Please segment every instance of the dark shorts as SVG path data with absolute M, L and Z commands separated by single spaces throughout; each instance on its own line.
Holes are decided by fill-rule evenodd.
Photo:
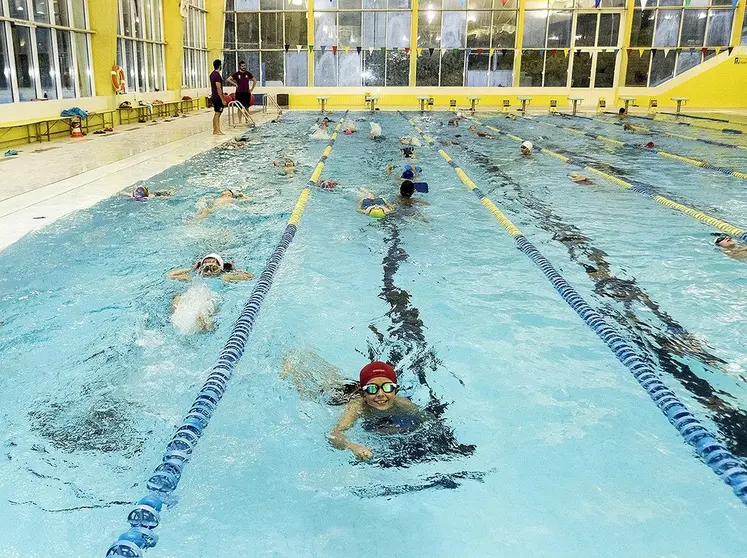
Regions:
M 243 107 L 248 109 L 251 105 L 251 93 L 245 92 L 236 92 L 236 100 L 241 103 Z
M 224 106 L 223 102 L 221 99 L 213 98 L 212 100 L 212 104 L 215 112 L 218 113 L 222 113 Z

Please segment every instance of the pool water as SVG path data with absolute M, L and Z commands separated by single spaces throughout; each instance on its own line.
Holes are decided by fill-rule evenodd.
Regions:
M 172 507 L 162 513 L 154 556 L 559 556 L 736 556 L 745 548 L 747 509 L 682 440 L 629 373 L 568 306 L 431 146 L 416 149 L 430 191 L 418 213 L 375 220 L 355 211 L 358 187 L 394 200 L 398 182 L 383 171 L 387 164 L 402 165 L 398 137 L 417 133 L 398 113 L 375 114 L 387 139 L 373 143 L 367 136 L 369 114 L 351 113 L 362 132 L 338 137 L 321 177 L 339 181 L 334 191 L 315 189 L 249 339 L 245 355 L 183 475 Z M 214 331 L 185 337 L 170 324 L 171 299 L 188 287 L 164 276 L 171 269 L 188 266 L 208 252 L 221 252 L 239 267 L 258 274 L 280 238 L 295 201 L 327 143 L 307 138 L 314 115 L 290 112 L 282 124 L 259 127 L 245 149 L 216 148 L 146 181 L 150 190 L 175 189 L 175 197 L 139 203 L 117 196 L 28 236 L 1 253 L 0 295 L 4 452 L 0 467 L 1 548 L 10 556 L 101 556 L 123 530 L 132 504 L 148 492 L 144 485 L 222 346 L 254 283 L 206 282 L 221 301 Z M 523 159 L 517 143 L 503 136 L 490 140 L 445 125 L 448 115 L 413 116 L 444 148 L 598 312 L 654 363 L 662 378 L 737 456 L 747 457 L 747 337 L 744 265 L 714 250 L 708 226 L 598 178 L 590 188 L 569 182 L 567 165 L 539 153 Z M 324 439 L 342 411 L 300 391 L 281 374 L 283 358 L 294 350 L 329 362 L 351 380 L 371 357 L 395 362 L 404 394 L 438 415 L 428 428 L 404 435 L 378 436 L 354 427 L 349 437 L 373 448 L 372 463 L 357 463 L 349 452 L 333 450 Z M 624 169 L 625 177 L 649 182 L 679 201 L 743 227 L 747 196 L 740 180 L 625 148 L 612 147 L 529 119 L 513 122 L 488 114 L 482 120 L 553 149 Z M 242 187 L 253 199 L 196 221 L 195 215 L 222 187 Z M 671 138 L 666 149 L 727 165 L 728 150 Z M 271 165 L 285 155 L 295 158 L 298 171 L 290 178 Z M 612 126 L 582 121 L 609 133 Z

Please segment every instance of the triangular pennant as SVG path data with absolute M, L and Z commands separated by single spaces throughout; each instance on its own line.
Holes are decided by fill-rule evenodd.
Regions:
M 311 52 L 314 50 L 314 46 L 313 44 L 309 44 L 308 47 L 308 51 Z
M 552 49 L 551 51 L 551 55 L 554 56 L 556 56 L 557 52 L 557 49 Z
M 489 55 L 492 57 L 495 51 L 495 48 L 490 48 L 489 51 Z
M 338 46 L 334 45 L 332 47 L 333 54 L 336 55 L 337 53 L 337 47 Z
M 577 56 L 577 57 L 581 55 L 581 50 L 579 49 L 575 51 L 575 56 Z
M 408 47 L 404 48 L 404 50 L 405 54 L 409 55 L 410 51 L 410 49 L 411 48 Z
M 326 50 L 326 46 L 322 44 L 321 49 L 322 54 L 324 54 Z
M 689 50 L 689 51 L 691 54 L 695 52 L 695 48 L 692 48 L 692 46 Z
M 508 0 L 502 0 L 502 5 L 505 7 L 508 2 Z
M 429 53 L 431 57 L 433 55 L 435 50 L 434 47 L 429 47 Z
M 349 53 L 350 47 L 351 46 L 345 46 L 344 49 L 344 51 L 346 54 Z
M 477 50 L 477 54 L 480 55 L 482 55 L 484 51 L 482 48 L 478 48 Z
M 544 56 L 544 52 L 545 53 L 544 49 L 540 49 L 539 52 L 540 55 L 543 56 Z
M 616 56 L 620 50 L 619 48 L 615 48 L 613 51 L 613 52 Z
M 691 0 L 685 0 L 685 6 L 688 7 L 690 6 Z
M 665 58 L 668 57 L 669 52 L 670 54 L 670 49 L 666 48 L 668 49 L 664 49 L 664 54 Z
M 297 54 L 298 52 L 299 54 L 302 48 L 302 45 L 296 45 Z
M 601 0 L 595 0 L 595 8 L 599 8 L 601 3 Z
M 470 55 L 472 51 L 471 48 L 467 48 L 466 50 L 466 54 L 469 55 Z
M 587 51 L 586 53 L 590 59 L 593 55 L 593 53 L 591 51 Z
M 290 47 L 289 43 L 284 45 L 285 51 L 286 52 L 288 52 Z
M 381 47 L 380 50 L 383 54 L 386 54 L 386 47 Z
M 369 54 L 372 55 L 374 50 L 374 47 L 369 47 Z
M 645 49 L 641 48 L 637 49 L 639 50 L 639 57 L 642 57 L 644 53 Z
M 563 49 L 565 57 L 568 57 L 569 53 L 569 49 L 567 48 L 565 48 Z
M 423 48 L 417 48 L 417 56 L 421 56 L 423 51 Z
M 502 49 L 501 54 L 502 52 L 502 56 L 506 56 L 506 55 L 508 51 L 507 49 Z
M 362 47 L 361 46 L 357 46 L 356 49 L 357 53 L 360 54 L 362 49 Z
M 393 50 L 396 54 L 397 53 L 399 49 L 397 48 L 399 47 L 393 47 L 392 51 Z
M 732 0 L 732 6 L 735 11 L 738 5 L 738 0 Z
M 626 52 L 628 56 L 628 58 L 631 54 L 632 53 L 632 49 L 628 48 L 627 47 Z
M 655 55 L 657 54 L 658 50 L 659 49 L 653 48 L 655 49 L 651 49 L 652 54 Z
M 721 47 L 715 47 L 715 52 L 717 56 L 720 53 L 721 49 Z
M 705 47 L 704 46 L 701 50 L 701 51 L 704 57 L 705 56 L 706 56 L 708 51 L 709 50 Z
M 640 0 L 641 4 L 642 10 L 645 10 L 647 4 L 647 0 Z
M 734 49 L 734 47 L 731 47 L 731 46 L 727 48 L 728 52 L 728 55 L 731 55 Z

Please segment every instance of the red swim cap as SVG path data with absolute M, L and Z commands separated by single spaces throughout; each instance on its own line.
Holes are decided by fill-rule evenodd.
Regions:
M 363 386 L 370 382 L 371 378 L 384 377 L 390 380 L 394 383 L 397 383 L 397 378 L 396 373 L 392 366 L 386 363 L 379 361 L 375 361 L 362 368 L 360 372 L 360 385 Z

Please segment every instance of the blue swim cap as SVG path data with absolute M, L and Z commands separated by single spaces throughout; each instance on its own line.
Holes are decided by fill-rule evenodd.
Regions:
M 414 179 L 414 174 L 412 170 L 406 169 L 408 170 L 403 171 L 401 178 L 408 180 L 411 180 L 413 177 Z
M 137 201 L 144 201 L 148 199 L 149 192 L 147 188 L 142 186 L 137 186 L 133 192 L 132 197 Z

